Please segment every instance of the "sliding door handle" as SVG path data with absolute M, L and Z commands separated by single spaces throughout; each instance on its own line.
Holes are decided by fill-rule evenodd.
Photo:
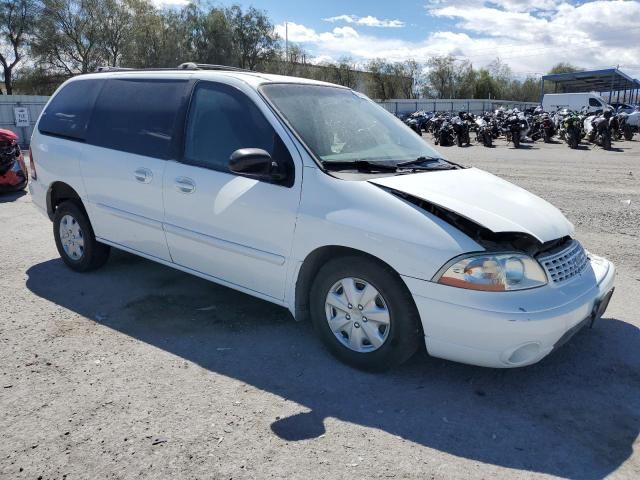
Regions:
M 146 168 L 140 168 L 136 170 L 135 169 L 134 175 L 135 179 L 139 182 L 144 183 L 149 183 L 153 180 L 153 175 L 152 171 Z
M 189 178 L 183 177 L 179 177 L 175 179 L 175 185 L 178 190 L 182 193 L 193 193 L 195 190 L 195 184 L 193 180 Z

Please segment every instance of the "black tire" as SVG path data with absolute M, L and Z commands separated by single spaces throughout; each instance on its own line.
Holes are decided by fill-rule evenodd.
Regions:
M 606 131 L 602 133 L 602 148 L 606 150 L 610 150 L 611 148 L 611 137 L 610 132 Z
M 568 144 L 571 149 L 576 149 L 578 146 L 579 141 L 578 140 L 578 134 L 574 131 L 572 130 L 567 133 L 567 142 Z
M 324 265 L 320 270 L 313 283 L 310 300 L 311 316 L 315 328 L 324 344 L 340 360 L 356 368 L 372 371 L 382 371 L 399 365 L 407 360 L 418 350 L 423 338 L 419 315 L 409 292 L 396 273 L 388 267 L 361 256 L 354 255 L 335 258 Z M 336 283 L 345 278 L 357 278 L 370 284 L 380 293 L 388 309 L 390 320 L 386 339 L 378 349 L 367 352 L 359 352 L 351 349 L 341 342 L 331 330 L 326 315 L 326 301 L 329 291 Z M 352 312 L 358 313 L 355 304 Z
M 632 140 L 633 136 L 633 132 L 630 125 L 626 124 L 625 124 L 623 128 L 623 133 L 625 140 L 629 141 Z
M 97 269 L 105 264 L 108 259 L 110 251 L 110 247 L 97 241 L 92 226 L 84 209 L 76 203 L 72 201 L 65 201 L 58 206 L 55 211 L 53 221 L 53 230 L 56 246 L 60 256 L 67 266 L 73 270 L 79 272 L 85 272 Z M 76 259 L 72 258 L 64 249 L 60 235 L 60 224 L 65 216 L 69 216 L 78 224 L 84 245 L 83 246 L 81 256 Z
M 492 137 L 489 135 L 485 135 L 484 138 L 484 146 L 487 147 L 492 147 Z
M 514 132 L 516 133 L 512 134 L 512 139 L 514 146 L 514 148 L 519 148 L 520 144 L 520 139 L 519 132 Z
M 550 143 L 551 139 L 551 137 L 550 133 L 548 129 L 544 129 L 543 132 L 543 139 L 544 143 Z
M 456 140 L 458 148 L 463 146 L 463 139 L 461 135 L 456 135 Z

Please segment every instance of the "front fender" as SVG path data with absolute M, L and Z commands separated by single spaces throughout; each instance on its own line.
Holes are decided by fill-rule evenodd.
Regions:
M 453 257 L 469 251 L 484 250 L 481 246 L 454 227 L 408 202 L 367 181 L 357 180 L 352 181 L 337 179 L 313 167 L 306 167 L 304 174 L 304 184 L 293 246 L 293 258 L 300 263 L 313 251 L 324 246 L 341 246 L 365 252 L 388 264 L 400 275 L 429 280 L 443 264 Z

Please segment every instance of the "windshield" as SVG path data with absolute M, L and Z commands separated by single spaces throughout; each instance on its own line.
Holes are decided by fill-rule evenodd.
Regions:
M 442 158 L 437 152 L 398 119 L 366 97 L 347 89 L 326 86 L 289 84 L 270 84 L 262 87 L 262 91 L 317 157 L 323 162 L 406 162 L 421 158 Z

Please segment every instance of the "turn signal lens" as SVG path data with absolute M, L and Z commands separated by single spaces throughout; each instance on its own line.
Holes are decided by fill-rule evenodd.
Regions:
M 440 270 L 433 280 L 441 284 L 462 288 L 486 291 L 508 291 L 529 289 L 542 286 L 547 284 L 547 278 L 541 266 L 532 258 L 526 255 L 514 253 L 515 254 L 475 254 L 454 259 Z

